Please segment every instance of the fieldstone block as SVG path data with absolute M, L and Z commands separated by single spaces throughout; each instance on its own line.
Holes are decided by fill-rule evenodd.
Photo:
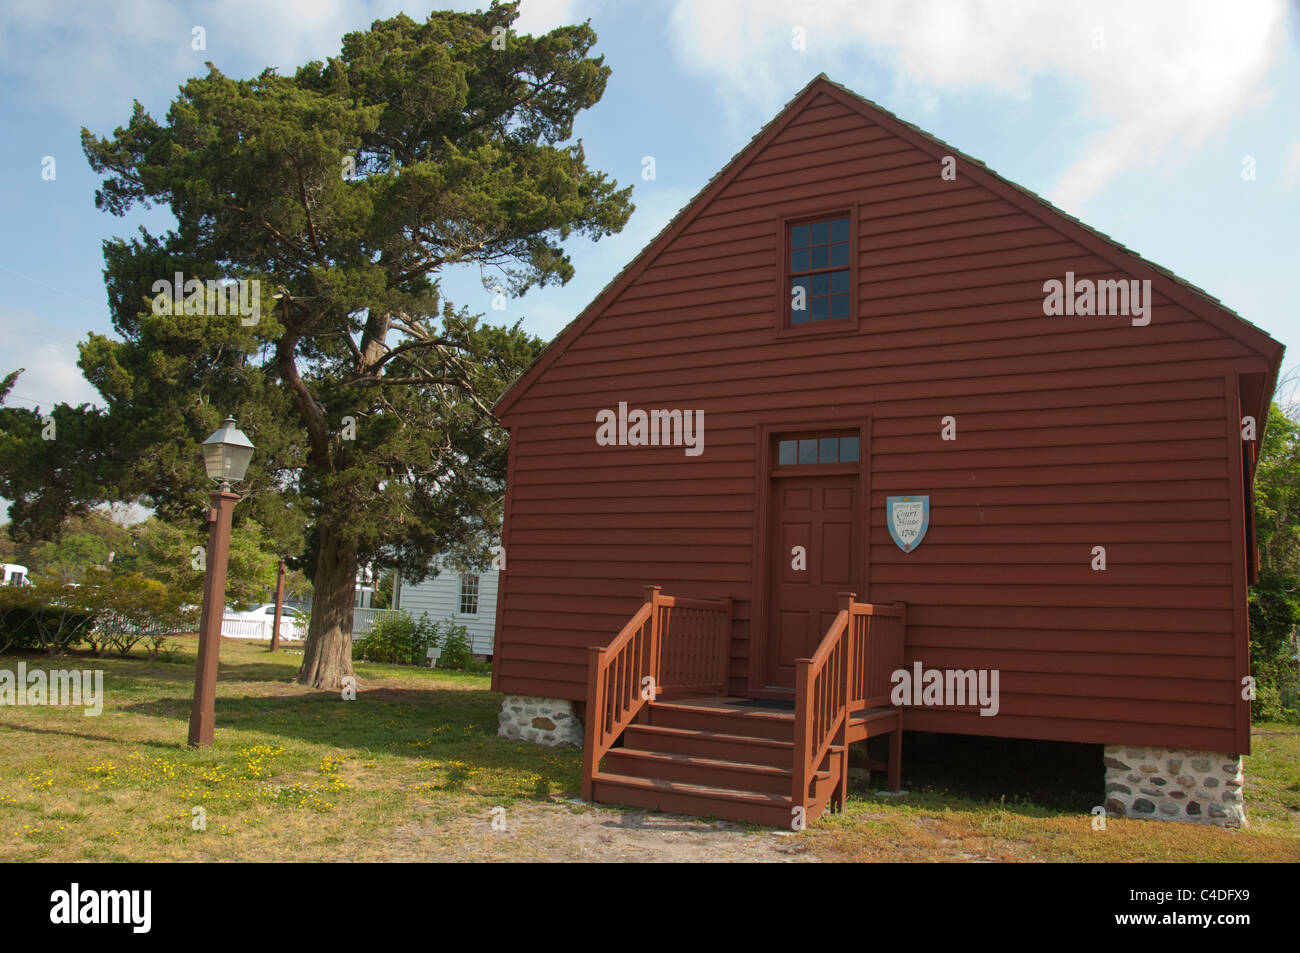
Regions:
M 571 701 L 541 697 L 512 695 L 505 698 L 498 716 L 498 735 L 550 746 L 583 747 L 584 731 L 581 721 L 577 718 Z
M 1107 745 L 1105 749 L 1104 803 L 1108 812 L 1121 816 L 1174 820 L 1223 826 L 1247 826 L 1242 795 L 1241 759 L 1221 753 Z M 1122 749 L 1124 758 L 1117 757 Z

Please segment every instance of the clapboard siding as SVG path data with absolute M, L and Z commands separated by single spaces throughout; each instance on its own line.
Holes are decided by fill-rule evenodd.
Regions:
M 415 617 L 426 614 L 434 621 L 446 620 L 464 626 L 469 631 L 474 655 L 493 655 L 498 596 L 499 571 L 479 572 L 479 590 L 478 613 L 473 615 L 460 613 L 460 572 L 444 569 L 437 575 L 431 575 L 418 584 L 404 583 L 401 589 L 401 607 Z
M 505 534 L 508 557 L 493 679 L 497 689 L 585 700 L 588 646 L 607 644 L 641 603 L 643 585 L 656 584 L 672 595 L 736 599 L 730 666 L 732 692 L 747 692 L 759 564 L 759 428 L 815 420 L 865 424 L 861 465 L 869 471 L 859 599 L 908 602 L 907 662 L 947 668 L 997 668 L 1001 673 L 1001 714 L 994 719 L 956 710 L 908 710 L 908 728 L 1039 738 L 1246 751 L 1237 686 L 1244 653 L 1244 546 L 1235 542 L 1242 509 L 1235 373 L 1276 373 L 1270 340 L 1246 334 L 1187 289 L 962 161 L 955 182 L 939 177 L 940 149 L 929 149 L 914 131 L 816 82 L 729 167 L 547 353 L 499 409 L 512 434 Z M 777 335 L 783 216 L 854 209 L 857 333 L 803 338 Z M 1123 317 L 1044 317 L 1043 282 L 1068 272 L 1095 279 L 1154 275 L 1152 323 L 1139 328 Z M 690 458 L 681 447 L 600 447 L 595 443 L 596 413 L 630 407 L 704 410 L 704 453 Z M 905 555 L 891 541 L 884 521 L 886 496 L 929 493 L 932 522 L 922 547 Z M 941 417 L 957 420 L 957 440 L 941 440 Z M 1106 547 L 1107 570 L 1091 569 L 1093 546 Z

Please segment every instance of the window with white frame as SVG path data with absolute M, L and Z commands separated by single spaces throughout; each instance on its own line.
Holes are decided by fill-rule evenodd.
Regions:
M 474 615 L 478 614 L 479 598 L 479 576 L 475 574 L 461 574 L 460 579 L 460 589 L 459 610 L 462 615 Z

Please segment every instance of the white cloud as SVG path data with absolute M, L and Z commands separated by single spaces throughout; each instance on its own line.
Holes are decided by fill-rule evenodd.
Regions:
M 933 94 L 981 87 L 1013 99 L 1028 96 L 1035 81 L 1051 78 L 1080 91 L 1080 121 L 1105 123 L 1105 129 L 1080 146 L 1081 153 L 1052 189 L 1052 200 L 1074 212 L 1121 171 L 1195 146 L 1227 125 L 1234 115 L 1267 99 L 1264 79 L 1282 53 L 1284 0 L 1266 0 L 1250 5 L 1227 5 L 1214 0 L 1165 0 L 1136 4 L 1123 0 L 1059 3 L 1036 0 L 875 0 L 818 0 L 814 3 L 785 0 L 677 0 L 671 19 L 672 47 L 689 68 L 722 83 L 721 96 L 770 115 L 802 83 L 820 70 L 849 85 L 886 67 L 897 90 L 924 104 Z M 791 35 L 796 26 L 806 31 L 806 51 L 794 50 Z M 862 87 L 868 98 L 883 99 L 880 91 Z
M 75 406 L 84 403 L 102 404 L 102 398 L 83 376 L 77 364 L 78 354 L 75 341 L 71 335 L 59 335 L 59 329 L 46 318 L 31 311 L 0 306 L 0 330 L 5 340 L 5 353 L 0 368 L 0 378 L 19 368 L 26 368 L 15 384 L 6 404 L 10 406 L 33 408 L 39 405 L 45 412 L 57 403 L 68 403 Z
M 576 12 L 580 0 L 523 0 L 520 7 L 520 14 L 513 27 L 517 32 L 536 35 L 547 32 L 561 25 L 580 23 L 581 19 Z

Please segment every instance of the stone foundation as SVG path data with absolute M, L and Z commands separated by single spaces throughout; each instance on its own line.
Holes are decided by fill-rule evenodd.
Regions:
M 498 735 L 507 738 L 513 738 L 550 746 L 567 746 L 582 747 L 584 742 L 584 728 L 574 712 L 573 702 L 566 700 L 529 696 L 510 695 L 505 698 L 499 717 Z
M 1104 755 L 1106 811 L 1114 816 L 1182 821 L 1231 827 L 1247 827 L 1242 793 L 1243 777 L 1241 756 L 1209 752 L 1107 744 Z

